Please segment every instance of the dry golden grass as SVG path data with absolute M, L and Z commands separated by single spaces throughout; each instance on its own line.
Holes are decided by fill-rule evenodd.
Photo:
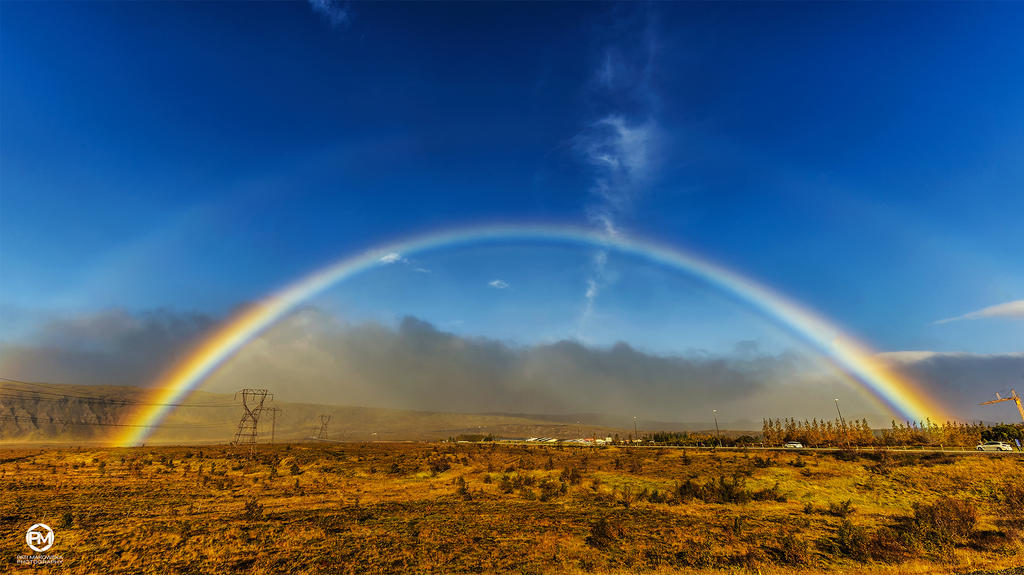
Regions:
M 0 549 L 5 564 L 28 552 L 23 535 L 30 524 L 43 521 L 55 529 L 56 543 L 47 553 L 64 555 L 62 571 L 72 573 L 148 572 L 363 573 L 371 572 L 664 573 L 949 573 L 1017 566 L 1024 561 L 1024 486 L 1024 461 L 1017 456 L 696 451 L 649 448 L 567 448 L 461 444 L 300 444 L 261 447 L 253 460 L 241 449 L 208 446 L 123 449 L 0 450 L 0 521 L 5 533 Z M 938 523 L 923 523 L 927 507 L 914 522 L 915 505 L 941 502 Z M 947 506 L 963 506 L 956 516 L 977 514 L 977 521 L 963 526 L 940 512 Z

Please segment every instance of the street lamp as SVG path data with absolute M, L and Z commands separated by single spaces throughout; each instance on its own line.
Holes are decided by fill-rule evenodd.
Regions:
M 720 435 L 720 431 L 717 419 L 717 409 L 713 409 L 713 415 L 715 423 L 716 433 L 716 438 L 720 448 L 722 445 Z
M 844 431 L 844 435 L 846 440 L 848 450 L 850 446 L 849 438 L 849 434 L 843 417 L 841 411 L 839 407 L 839 399 L 835 398 L 834 400 L 837 411 L 839 415 L 841 425 Z

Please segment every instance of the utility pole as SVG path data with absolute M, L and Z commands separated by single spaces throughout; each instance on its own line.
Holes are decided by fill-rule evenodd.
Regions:
M 267 409 L 267 411 L 270 411 L 272 416 L 272 425 L 271 444 L 275 443 L 276 416 L 276 414 L 282 410 L 278 407 L 272 407 Z
M 576 421 L 578 434 L 578 438 L 582 438 L 582 434 L 580 421 Z
M 331 419 L 331 415 L 320 415 L 320 426 L 319 431 L 317 437 L 318 440 L 327 440 L 327 425 Z
M 639 439 L 637 429 L 637 417 L 633 415 L 634 431 L 633 438 L 635 444 L 638 439 Z
M 720 447 L 722 447 L 722 443 L 720 438 L 720 434 L 719 425 L 717 419 L 717 409 L 713 409 L 713 416 L 715 424 L 716 432 L 716 438 Z
M 254 389 L 246 388 L 235 393 L 235 399 L 241 392 L 242 398 L 243 414 L 239 422 L 235 437 L 232 444 L 236 445 L 247 444 L 251 455 L 254 453 L 258 428 L 258 419 L 264 408 L 264 403 L 267 398 L 273 399 L 273 395 L 269 393 L 267 389 Z
M 847 428 L 839 406 L 839 399 L 835 398 L 834 400 L 836 408 L 840 418 L 840 422 L 842 427 L 844 431 L 844 436 L 846 440 L 847 448 L 848 450 L 850 447 L 849 435 L 849 431 Z

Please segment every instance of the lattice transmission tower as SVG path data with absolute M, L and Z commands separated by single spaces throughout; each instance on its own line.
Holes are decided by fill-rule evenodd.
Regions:
M 239 422 L 233 445 L 240 445 L 245 444 L 249 446 L 250 453 L 254 452 L 258 430 L 258 423 L 259 417 L 264 408 L 264 403 L 267 398 L 273 399 L 273 395 L 269 393 L 267 389 L 255 389 L 245 388 L 235 394 L 236 399 L 240 393 L 242 397 L 243 414 Z
M 266 408 L 266 412 L 267 411 L 271 412 L 272 419 L 271 424 L 271 444 L 275 443 L 276 419 L 277 413 L 281 411 L 281 408 L 275 406 L 275 407 Z
M 319 431 L 317 435 L 317 440 L 327 440 L 327 426 L 331 419 L 331 415 L 320 415 L 320 426 Z

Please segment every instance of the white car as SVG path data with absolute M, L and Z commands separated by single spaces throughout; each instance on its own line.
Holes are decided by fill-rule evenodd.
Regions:
M 791 449 L 800 449 L 804 448 L 803 444 L 799 442 L 795 441 L 791 441 L 784 444 L 784 448 Z
M 979 451 L 1013 451 L 1013 447 L 1005 442 L 995 441 L 987 441 L 987 442 L 977 445 L 976 449 Z

